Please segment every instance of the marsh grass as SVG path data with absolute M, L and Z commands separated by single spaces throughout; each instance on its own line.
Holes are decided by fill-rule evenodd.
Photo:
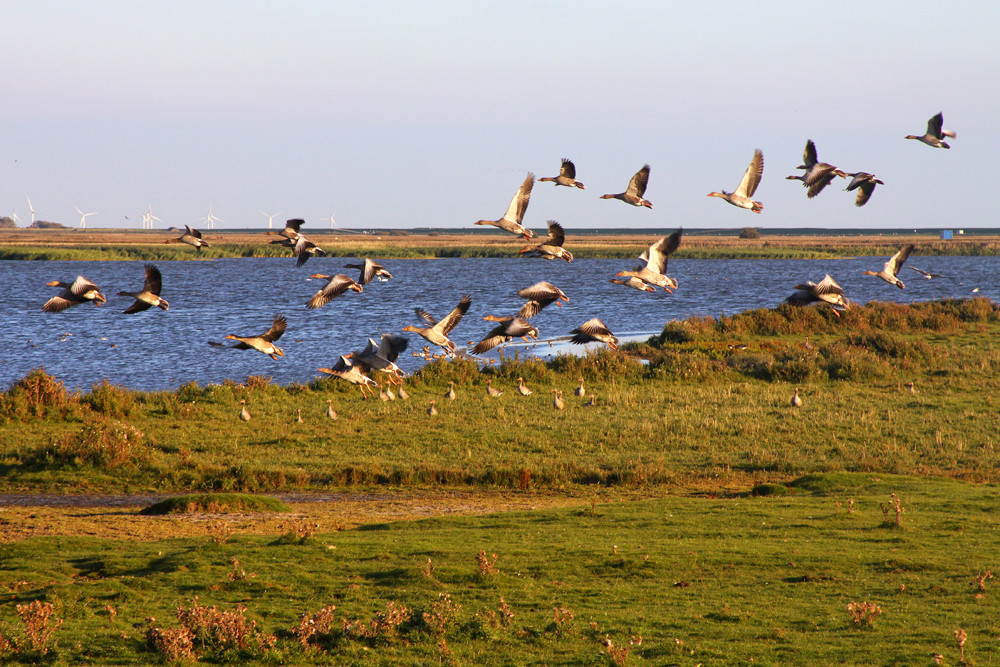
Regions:
M 142 510 L 140 514 L 153 516 L 177 513 L 228 513 L 287 512 L 291 511 L 288 505 L 278 499 L 265 496 L 259 496 L 244 494 L 194 494 L 164 499 Z
M 592 664 L 595 654 L 639 664 L 846 664 L 924 664 L 933 654 L 959 653 L 952 629 L 961 626 L 981 665 L 997 659 L 994 607 L 969 594 L 970 573 L 985 572 L 1000 547 L 992 516 L 996 489 L 944 479 L 838 473 L 797 480 L 795 496 L 676 497 L 603 503 L 598 520 L 577 508 L 397 522 L 314 536 L 307 544 L 282 544 L 267 536 L 237 535 L 224 544 L 208 546 L 194 538 L 134 542 L 87 537 L 31 538 L 0 546 L 0 626 L 8 638 L 21 623 L 16 606 L 53 600 L 62 623 L 48 641 L 50 659 L 58 664 L 147 664 L 158 659 L 257 664 L 427 664 L 447 655 L 458 664 L 554 664 Z M 885 529 L 879 505 L 893 491 L 907 498 L 907 531 Z M 470 553 L 502 551 L 504 566 L 488 577 L 470 574 Z M 25 663 L 39 658 L 23 639 L 10 655 Z M 855 514 L 834 511 L 831 500 L 856 499 Z M 416 565 L 433 558 L 433 577 L 423 576 Z M 253 579 L 229 581 L 240 570 L 257 574 Z

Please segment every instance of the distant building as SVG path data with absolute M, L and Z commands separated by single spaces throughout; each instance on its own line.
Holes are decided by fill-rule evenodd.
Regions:
M 952 230 L 942 230 L 940 234 L 941 240 L 953 240 L 953 234 Z

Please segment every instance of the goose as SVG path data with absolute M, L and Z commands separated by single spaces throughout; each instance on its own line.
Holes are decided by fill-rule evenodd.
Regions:
M 754 155 L 739 184 L 734 192 L 711 192 L 706 196 L 713 197 L 720 197 L 732 205 L 750 210 L 756 213 L 761 213 L 763 207 L 761 203 L 751 199 L 761 180 L 764 165 L 762 151 L 756 148 Z
M 267 332 L 258 336 L 247 336 L 227 335 L 226 338 L 238 341 L 233 347 L 237 349 L 253 349 L 270 356 L 276 360 L 280 356 L 284 356 L 283 350 L 273 343 L 281 338 L 286 329 L 287 321 L 283 315 L 275 315 L 271 326 Z
M 818 285 L 811 281 L 795 286 L 795 292 L 786 299 L 787 303 L 794 306 L 807 306 L 813 304 L 827 304 L 831 306 L 835 315 L 839 317 L 839 310 L 849 310 L 850 302 L 839 285 L 827 274 Z
M 556 186 L 562 186 L 575 187 L 581 189 L 585 189 L 583 184 L 575 179 L 576 172 L 574 163 L 568 159 L 562 157 L 561 161 L 560 174 L 556 177 L 548 177 L 538 178 L 539 182 L 554 182 Z
M 530 388 L 525 385 L 522 377 L 517 377 L 518 385 L 517 390 L 521 395 L 526 396 L 530 395 L 534 392 Z
M 301 408 L 297 409 L 296 423 L 304 423 L 304 421 L 301 414 Z
M 669 256 L 675 252 L 680 244 L 683 231 L 680 227 L 678 230 L 654 243 L 640 255 L 639 259 L 646 262 L 645 266 L 636 267 L 634 271 L 622 271 L 615 275 L 622 277 L 629 277 L 636 278 L 646 283 L 661 287 L 666 291 L 672 293 L 678 286 L 676 280 L 665 275 L 667 267 Z M 629 283 L 630 288 L 635 286 Z
M 360 270 L 360 276 L 358 282 L 362 285 L 366 285 L 377 277 L 381 281 L 387 280 L 393 277 L 384 267 L 370 259 L 366 259 L 361 263 L 355 263 L 344 265 L 344 268 L 352 268 Z
M 617 351 L 618 347 L 618 339 L 611 332 L 605 324 L 598 318 L 592 318 L 577 328 L 573 330 L 569 333 L 574 334 L 570 339 L 571 344 L 586 344 L 592 342 L 600 342 L 605 344 L 613 350 Z
M 908 135 L 904 138 L 917 140 L 929 146 L 937 148 L 950 149 L 950 145 L 943 141 L 944 137 L 956 138 L 956 134 L 949 130 L 942 129 L 943 121 L 943 113 L 940 112 L 928 120 L 926 133 L 922 136 Z
M 911 265 L 907 265 L 910 269 L 921 274 L 929 280 L 935 277 L 945 277 L 941 274 L 938 274 L 923 270 Z
M 484 225 L 495 226 L 505 231 L 521 236 L 526 239 L 531 239 L 535 234 L 521 224 L 529 201 L 535 178 L 533 173 L 529 172 L 526 178 L 513 197 L 506 212 L 502 218 L 494 221 L 486 220 L 476 221 L 475 225 Z
M 285 243 L 286 241 L 290 241 L 294 244 L 297 240 L 300 234 L 300 228 L 305 223 L 304 219 L 287 219 L 285 228 L 277 232 L 267 232 L 268 236 L 273 233 L 284 238 L 270 242 L 273 244 Z
M 596 406 L 596 397 L 593 395 L 591 395 L 588 402 L 583 405 L 586 407 L 592 407 Z
M 884 182 L 877 178 L 872 174 L 865 172 L 857 172 L 855 173 L 847 173 L 846 176 L 853 178 L 844 190 L 849 191 L 858 189 L 855 204 L 858 207 L 864 206 L 868 201 L 877 185 L 884 185 Z
M 790 405 L 793 407 L 801 407 L 803 402 L 799 394 L 799 388 L 796 387 L 793 395 L 790 401 Z
M 375 393 L 371 387 L 378 387 L 378 383 L 363 373 L 361 369 L 353 364 L 348 357 L 341 355 L 338 359 L 337 363 L 331 368 L 326 367 L 317 369 L 320 372 L 325 373 L 359 386 L 364 399 L 370 398 L 366 392 L 366 387 L 371 390 L 371 396 L 374 397 Z
M 538 331 L 529 322 L 519 317 L 500 317 L 489 315 L 484 320 L 499 322 L 497 326 L 492 329 L 472 350 L 472 354 L 482 354 L 491 350 L 500 344 L 508 342 L 516 337 L 521 337 L 527 342 L 528 336 L 537 341 Z
M 239 414 L 239 417 L 242 421 L 247 422 L 251 420 L 251 416 L 249 412 L 246 407 L 246 399 L 241 399 L 241 410 Z
M 72 283 L 68 283 L 60 281 L 51 281 L 46 283 L 47 286 L 63 288 L 58 294 L 50 299 L 41 307 L 42 311 L 55 313 L 63 311 L 75 305 L 88 302 L 92 302 L 99 307 L 106 302 L 106 298 L 97 285 L 79 274 Z
M 487 378 L 486 381 L 487 391 L 487 395 L 490 397 L 497 398 L 501 396 L 503 392 L 493 387 L 491 382 L 491 378 Z
M 116 296 L 123 296 L 135 298 L 135 302 L 122 313 L 129 314 L 141 312 L 155 306 L 166 312 L 170 304 L 159 295 L 162 289 L 162 276 L 160 270 L 152 264 L 146 264 L 144 285 L 141 291 L 135 292 L 119 291 Z
M 632 177 L 625 192 L 617 194 L 606 194 L 601 196 L 602 199 L 610 199 L 612 198 L 621 200 L 628 204 L 635 206 L 644 206 L 651 209 L 653 204 L 643 198 L 647 186 L 650 169 L 650 165 L 646 164 Z
M 307 239 L 305 236 L 300 234 L 294 245 L 294 253 L 297 258 L 296 266 L 301 267 L 312 256 L 325 256 L 326 252 L 315 244 Z
M 316 309 L 325 305 L 338 296 L 350 289 L 359 293 L 363 292 L 362 286 L 346 275 L 338 274 L 333 276 L 317 273 L 311 275 L 309 278 L 327 280 L 327 284 L 313 295 L 306 304 L 307 308 L 312 309 Z
M 517 291 L 518 296 L 529 300 L 516 315 L 523 319 L 528 319 L 536 315 L 547 306 L 553 304 L 562 307 L 561 300 L 568 302 L 569 298 L 563 291 L 547 281 L 542 281 Z
M 565 235 L 563 227 L 557 221 L 551 220 L 548 223 L 549 236 L 541 243 L 533 246 L 527 246 L 520 250 L 518 254 L 530 253 L 527 257 L 540 257 L 549 260 L 558 258 L 563 259 L 569 263 L 573 261 L 573 254 L 562 247 L 565 240 Z
M 553 404 L 555 409 L 559 410 L 563 410 L 565 406 L 564 400 L 562 396 L 562 391 L 557 389 L 553 389 L 551 390 L 554 394 Z
M 444 348 L 449 355 L 455 356 L 455 345 L 447 336 L 458 324 L 471 306 L 471 296 L 463 295 L 461 300 L 455 308 L 440 320 L 436 320 L 427 312 L 419 308 L 415 309 L 416 314 L 432 326 L 426 327 L 406 326 L 402 330 L 419 334 L 429 342 Z
M 456 400 L 457 395 L 454 388 L 454 381 L 448 381 L 449 389 L 444 395 L 444 397 L 450 400 Z
M 202 247 L 210 247 L 210 244 L 202 238 L 201 232 L 185 224 L 186 231 L 181 236 L 176 239 L 170 239 L 164 242 L 167 243 L 184 243 L 196 247 L 200 252 Z
M 586 390 L 584 386 L 584 377 L 580 377 L 578 380 L 579 384 L 574 390 L 575 396 L 582 397 L 586 395 Z
M 786 177 L 787 180 L 801 180 L 804 187 L 808 187 L 807 198 L 812 198 L 819 194 L 836 176 L 843 178 L 847 175 L 832 165 L 822 162 L 818 162 L 816 148 L 813 140 L 807 140 L 803 158 L 804 164 L 796 168 L 806 170 L 802 175 L 791 175 Z
M 369 337 L 367 345 L 364 350 L 348 355 L 354 364 L 361 367 L 363 371 L 369 372 L 375 370 L 386 373 L 391 385 L 394 380 L 401 384 L 401 379 L 405 374 L 399 366 L 395 363 L 401 353 L 405 351 L 409 343 L 407 338 L 394 334 L 384 333 L 378 343 Z
M 914 244 L 908 244 L 902 248 L 896 253 L 886 262 L 881 270 L 877 272 L 866 270 L 861 273 L 864 275 L 871 275 L 880 278 L 888 283 L 896 286 L 900 289 L 904 289 L 905 285 L 897 276 L 900 269 L 915 246 Z
M 331 399 L 327 399 L 328 407 L 326 413 L 327 418 L 331 420 L 337 420 L 338 416 L 336 412 L 333 408 Z
M 636 277 L 629 277 L 626 279 L 614 278 L 609 280 L 610 282 L 623 285 L 640 291 L 651 292 L 656 292 L 655 288 Z
M 435 406 L 435 402 L 436 401 L 432 400 L 428 409 L 427 408 L 427 413 L 429 416 L 433 416 L 438 414 L 438 410 Z

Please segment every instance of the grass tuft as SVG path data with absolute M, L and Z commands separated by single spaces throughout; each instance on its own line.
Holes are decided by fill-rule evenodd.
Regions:
M 177 513 L 245 513 L 274 512 L 283 513 L 292 511 L 285 503 L 278 499 L 270 497 L 246 494 L 234 494 L 211 493 L 189 495 L 167 498 L 139 511 L 144 515 L 161 515 Z

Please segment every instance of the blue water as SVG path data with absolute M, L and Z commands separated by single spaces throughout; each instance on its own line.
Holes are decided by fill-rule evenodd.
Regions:
M 472 295 L 472 308 L 451 336 L 460 347 L 483 338 L 493 325 L 481 319 L 485 314 L 514 315 L 522 303 L 515 290 L 545 279 L 563 289 L 571 300 L 561 308 L 550 306 L 532 320 L 544 344 L 520 350 L 541 355 L 558 349 L 543 341 L 565 339 L 573 329 L 592 317 L 600 317 L 619 338 L 643 337 L 659 332 L 667 321 L 698 315 L 718 315 L 777 305 L 801 282 L 833 276 L 856 305 L 873 300 L 908 302 L 975 295 L 1000 300 L 996 279 L 1000 263 L 998 257 L 911 257 L 911 264 L 949 277 L 929 280 L 904 266 L 900 275 L 908 286 L 902 291 L 860 271 L 880 268 L 885 258 L 822 260 L 671 260 L 669 272 L 681 285 L 675 294 L 638 292 L 609 282 L 616 272 L 636 265 L 630 260 L 576 260 L 572 264 L 536 259 L 469 259 L 379 260 L 395 277 L 391 281 L 370 283 L 361 295 L 351 291 L 318 310 L 306 310 L 305 303 L 324 282 L 307 278 L 312 272 L 357 274 L 341 267 L 351 259 L 315 257 L 299 270 L 291 258 L 228 259 L 209 261 L 158 262 L 170 311 L 154 309 L 132 315 L 121 314 L 133 299 L 113 296 L 118 290 L 138 291 L 143 280 L 142 262 L 0 261 L 0 314 L 7 352 L 0 359 L 0 388 L 5 388 L 39 365 L 72 389 L 86 389 L 103 379 L 127 387 L 144 390 L 169 389 L 193 381 L 204 384 L 262 374 L 280 383 L 307 382 L 318 375 L 317 368 L 334 364 L 338 355 L 362 348 L 367 338 L 400 331 L 406 324 L 421 324 L 412 311 L 419 306 L 440 318 L 456 305 L 464 292 Z M 79 273 L 98 284 L 109 300 L 102 309 L 87 303 L 57 314 L 43 313 L 40 306 L 59 290 L 45 285 L 50 280 L 72 281 Z M 267 330 L 275 313 L 287 315 L 289 328 L 279 343 L 286 355 L 276 361 L 253 350 L 216 349 L 207 341 L 224 341 L 226 334 L 257 335 Z M 412 343 L 399 362 L 408 371 L 425 362 L 410 355 L 426 344 L 417 334 L 406 334 Z

